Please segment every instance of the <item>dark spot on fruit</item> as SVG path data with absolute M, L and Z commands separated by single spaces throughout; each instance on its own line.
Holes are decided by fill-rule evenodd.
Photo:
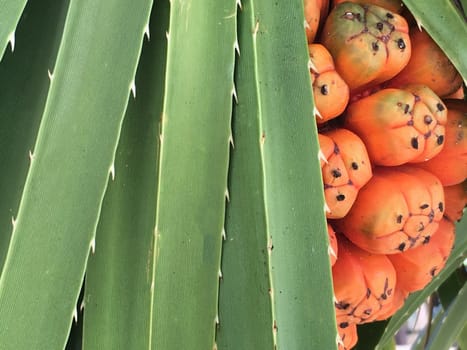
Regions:
M 327 84 L 323 84 L 325 85 L 321 86 L 320 91 L 322 95 L 328 95 L 329 92 Z
M 398 102 L 397 105 L 398 107 L 402 107 L 402 103 L 400 102 Z
M 444 111 L 445 109 L 445 107 L 440 103 L 437 104 L 437 109 L 440 111 Z
M 359 167 L 357 162 L 353 162 L 352 161 L 351 166 L 353 170 L 358 170 Z
M 419 146 L 417 137 L 413 137 L 411 140 L 411 145 L 414 149 L 418 149 Z
M 391 295 L 393 290 L 392 289 L 388 289 L 387 294 L 388 295 L 390 296 Z
M 402 223 L 403 217 L 403 215 L 398 215 L 396 220 L 398 224 Z
M 341 172 L 337 169 L 333 169 L 331 172 L 334 178 L 338 178 L 342 176 Z
M 430 271 L 430 275 L 433 277 L 434 277 L 436 273 L 437 267 L 433 267 Z
M 336 196 L 337 201 L 344 201 L 345 199 L 345 195 L 341 194 L 340 194 Z
M 403 252 L 406 246 L 406 244 L 405 243 L 401 243 L 398 247 L 398 250 L 402 252 L 402 250 Z
M 343 329 L 348 327 L 349 325 L 349 323 L 347 322 L 341 322 L 339 325 L 340 328 L 344 328 Z
M 422 232 L 425 228 L 424 224 L 422 223 L 424 222 L 420 222 L 418 226 L 417 232 Z
M 428 244 L 430 240 L 431 237 L 429 236 L 425 236 L 423 241 L 422 244 Z
M 432 117 L 429 115 L 425 115 L 424 118 L 424 123 L 428 125 L 432 123 Z
M 371 295 L 371 291 L 368 287 L 367 289 L 366 296 L 367 300 Z
M 406 104 L 404 108 L 404 113 L 407 114 L 409 112 L 410 106 L 409 104 Z
M 445 211 L 444 210 L 444 206 L 442 202 L 439 202 L 438 207 L 441 212 Z
M 349 303 L 345 303 L 341 301 L 342 302 L 335 303 L 335 307 L 340 310 L 344 310 L 348 308 L 350 305 Z
M 407 124 L 409 126 L 413 126 L 414 124 L 414 123 L 413 119 L 412 119 L 408 121 Z
M 370 308 L 363 311 L 365 312 L 362 312 L 366 315 L 371 315 L 372 311 L 372 309 Z
M 387 14 L 386 12 L 386 17 L 390 19 L 393 19 L 394 17 L 394 15 L 392 13 L 388 12 Z
M 401 38 L 400 37 L 397 41 L 398 48 L 402 50 L 406 48 L 406 45 L 403 39 Z
M 424 133 L 424 138 L 427 139 L 431 136 L 431 131 L 428 131 L 425 135 Z
M 377 42 L 372 42 L 372 48 L 374 52 L 375 50 L 375 52 L 379 50 L 379 47 Z
M 429 214 L 428 216 L 430 224 L 433 220 L 435 215 L 435 214 L 433 209 L 431 209 Z
M 421 210 L 426 209 L 429 207 L 429 204 L 425 203 L 426 204 L 422 204 L 420 207 L 420 209 L 423 209 Z
M 339 154 L 340 152 L 339 148 L 337 144 L 334 144 L 334 154 Z
M 376 28 L 381 31 L 383 28 L 383 23 L 382 22 L 378 22 L 377 24 L 376 22 Z
M 421 100 L 420 97 L 421 96 L 419 96 L 415 94 L 414 93 L 415 102 L 419 102 Z
M 444 141 L 444 137 L 443 135 L 439 135 L 437 138 L 437 143 L 438 145 L 442 145 Z
M 383 293 L 382 295 L 381 293 L 381 297 L 384 301 L 385 300 L 387 299 L 387 295 Z

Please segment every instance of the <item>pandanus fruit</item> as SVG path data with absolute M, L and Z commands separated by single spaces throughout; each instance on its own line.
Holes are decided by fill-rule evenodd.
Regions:
M 372 171 L 369 158 L 364 145 L 360 138 L 353 133 L 345 129 L 336 129 L 318 135 L 321 152 L 321 166 L 324 185 L 324 190 L 327 207 L 327 212 L 326 214 L 328 218 L 342 218 L 347 214 L 356 199 L 358 191 L 368 182 L 372 175 Z
M 422 162 L 433 157 L 441 151 L 444 145 L 445 137 L 445 127 L 447 116 L 447 110 L 442 100 L 427 87 L 423 85 L 411 85 L 401 89 L 384 89 L 350 104 L 346 112 L 344 126 L 359 135 L 366 146 L 372 163 L 378 165 L 392 166 L 399 165 L 409 162 Z
M 441 270 L 444 266 L 453 246 L 455 237 L 455 227 L 452 221 L 444 218 L 440 221 L 438 230 L 426 244 L 403 252 L 399 254 L 388 255 L 388 256 L 395 268 L 397 277 L 397 287 L 406 292 L 413 292 L 423 289 Z
M 392 303 L 393 293 L 396 283 L 396 272 L 392 264 L 387 256 L 382 254 L 373 254 L 367 251 L 360 249 L 349 241 L 343 236 L 338 236 L 338 242 L 339 256 L 335 264 L 332 269 L 333 283 L 335 299 L 335 308 L 338 327 L 345 328 L 349 325 L 354 323 L 359 324 L 370 322 L 376 319 L 385 305 Z
M 315 105 L 318 112 L 316 116 L 317 123 L 321 124 L 340 115 L 345 109 L 349 100 L 349 89 L 346 83 L 335 69 L 332 57 L 326 48 L 320 44 L 308 44 L 310 59 L 310 72 L 313 89 L 313 93 Z
M 434 41 L 425 31 L 421 31 L 416 27 L 410 29 L 410 38 L 412 46 L 412 50 L 410 60 L 403 70 L 387 83 L 387 87 L 402 87 L 408 84 L 422 84 L 427 86 L 439 96 L 444 97 L 456 92 L 462 84 L 462 78 L 454 66 L 445 54 Z
M 448 109 L 445 136 L 445 143 L 443 148 L 438 155 L 427 161 L 422 163 L 416 165 L 431 172 L 436 175 L 444 186 L 448 186 L 463 182 L 467 177 L 467 103 L 463 100 L 446 100 L 445 102 Z
M 409 60 L 411 52 L 411 46 L 408 33 L 409 29 L 406 20 L 399 15 L 384 8 L 371 5 L 363 5 L 349 2 L 345 2 L 336 6 L 330 13 L 326 21 L 321 34 L 321 41 L 333 56 L 336 69 L 349 86 L 352 95 L 388 80 L 393 77 L 403 69 Z
M 406 165 L 398 167 L 383 167 L 375 168 L 371 179 L 359 192 L 357 199 L 348 213 L 344 218 L 333 222 L 335 229 L 343 232 L 350 240 L 361 248 L 377 254 L 395 254 L 427 243 L 438 228 L 439 223 L 444 213 L 444 191 L 439 179 L 430 173 L 416 167 Z

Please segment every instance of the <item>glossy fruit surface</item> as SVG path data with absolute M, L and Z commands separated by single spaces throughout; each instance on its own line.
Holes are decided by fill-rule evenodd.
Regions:
M 367 148 L 372 163 L 378 165 L 392 166 L 399 165 L 409 162 L 421 162 L 433 157 L 441 151 L 445 142 L 445 128 L 447 116 L 447 110 L 442 100 L 427 87 L 422 85 L 411 85 L 401 89 L 384 89 L 350 104 L 347 109 L 344 122 L 345 127 L 351 130 L 361 137 Z
M 354 243 L 367 251 L 379 254 L 396 254 L 420 245 L 429 240 L 436 230 L 444 212 L 444 192 L 440 181 L 433 175 L 428 172 L 412 166 L 389 167 L 381 167 L 374 169 L 373 176 L 367 184 L 360 191 L 358 197 L 348 214 L 343 218 L 334 222 L 335 229 L 341 231 Z

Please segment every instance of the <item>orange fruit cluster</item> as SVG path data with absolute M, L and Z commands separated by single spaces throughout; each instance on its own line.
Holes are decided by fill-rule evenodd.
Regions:
M 320 147 L 320 160 L 326 205 L 337 324 L 339 336 L 339 349 L 352 349 L 357 342 L 357 325 L 389 318 L 401 307 L 410 293 L 423 289 L 444 266 L 454 244 L 456 221 L 460 220 L 467 202 L 467 105 L 463 91 L 463 80 L 452 63 L 431 37 L 415 25 L 410 13 L 399 0 L 374 0 L 332 1 L 304 0 L 305 19 L 310 61 L 310 73 Z

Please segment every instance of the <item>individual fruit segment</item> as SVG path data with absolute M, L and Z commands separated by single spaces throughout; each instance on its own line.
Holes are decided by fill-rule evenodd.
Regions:
M 348 1 L 356 3 L 363 4 L 361 5 L 368 4 L 375 5 L 386 9 L 393 12 L 399 13 L 402 11 L 403 7 L 403 3 L 399 0 L 333 0 L 332 2 L 334 7 L 341 3 Z
M 404 18 L 395 13 L 381 7 L 370 5 L 363 5 L 349 2 L 345 2 L 336 6 L 330 13 L 325 23 L 321 36 L 321 41 L 333 56 L 336 69 L 349 86 L 352 95 L 392 78 L 403 69 L 409 60 L 411 51 L 411 46 L 408 31 L 408 25 Z
M 450 186 L 444 187 L 445 199 L 445 211 L 444 216 L 453 222 L 460 221 L 463 215 L 463 212 L 467 205 L 467 181 L 463 181 L 465 182 Z
M 444 186 L 450 186 L 464 181 L 467 177 L 467 102 L 462 100 L 446 100 L 445 102 L 448 110 L 447 114 L 447 118 L 444 147 L 439 154 L 426 162 L 418 163 L 417 166 L 427 170 L 436 175 L 441 181 Z
M 377 165 L 394 166 L 410 162 L 421 162 L 433 157 L 441 151 L 445 142 L 445 127 L 447 116 L 446 107 L 440 98 L 433 93 L 428 87 L 421 85 L 411 85 L 401 89 L 384 89 L 350 104 L 346 112 L 344 123 L 345 127 L 359 135 L 366 146 L 372 163 Z
M 339 256 L 336 263 L 332 269 L 333 282 L 335 299 L 335 308 L 338 327 L 343 328 L 354 323 L 360 324 L 369 322 L 375 320 L 379 312 L 387 304 L 391 303 L 396 282 L 396 273 L 392 264 L 386 255 L 370 253 L 359 248 L 342 236 L 338 237 Z
M 439 96 L 444 97 L 455 92 L 462 86 L 462 78 L 452 63 L 430 36 L 425 31 L 421 31 L 416 27 L 410 29 L 410 38 L 412 46 L 412 50 L 410 60 L 403 70 L 387 83 L 387 86 L 399 88 L 409 84 L 422 84 L 427 86 Z
M 345 109 L 349 100 L 349 89 L 346 83 L 340 76 L 335 69 L 332 57 L 326 48 L 320 44 L 311 44 L 308 46 L 311 65 L 310 71 L 312 83 L 315 106 L 318 111 L 316 118 L 317 123 L 321 124 L 340 115 Z
M 361 187 L 367 183 L 372 175 L 371 165 L 364 145 L 357 135 L 345 129 L 336 129 L 325 133 L 319 134 L 319 139 L 321 151 L 324 159 L 321 159 L 321 163 L 324 186 L 325 198 L 328 207 L 327 218 L 342 218 L 347 214 L 354 202 Z
M 363 249 L 376 254 L 395 254 L 427 243 L 438 228 L 438 224 L 444 212 L 444 194 L 441 182 L 433 175 L 416 167 L 402 166 L 393 168 L 383 167 L 374 169 L 373 177 L 360 191 L 358 197 L 348 214 L 342 219 L 333 222 L 335 229 L 343 232 L 354 243 Z
M 416 248 L 405 251 L 401 253 L 388 256 L 394 266 L 397 276 L 397 287 L 406 292 L 414 292 L 422 289 L 442 270 L 454 244 L 455 228 L 454 224 L 449 219 L 442 219 L 439 224 L 439 227 L 435 235 L 431 238 L 429 242 Z
M 349 324 L 344 327 L 338 327 L 339 341 L 338 346 L 338 350 L 349 350 L 353 348 L 357 343 L 358 339 L 357 328 L 356 324 Z

